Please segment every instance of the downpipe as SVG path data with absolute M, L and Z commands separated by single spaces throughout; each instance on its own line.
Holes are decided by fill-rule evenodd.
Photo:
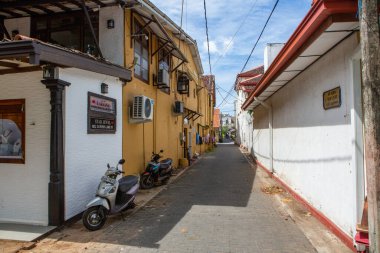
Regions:
M 269 119 L 268 120 L 269 124 L 268 129 L 269 127 L 269 154 L 270 164 L 270 168 L 269 168 L 272 174 L 275 173 L 273 166 L 273 114 L 272 105 L 260 100 L 256 97 L 254 97 L 254 100 L 260 103 L 264 108 L 268 110 L 268 115 Z

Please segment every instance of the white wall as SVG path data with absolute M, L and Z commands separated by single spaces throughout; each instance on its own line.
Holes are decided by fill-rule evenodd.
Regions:
M 5 27 L 7 28 L 8 32 L 10 35 L 11 37 L 11 32 L 14 30 L 18 30 L 19 32 L 19 34 L 23 35 L 30 36 L 30 27 L 31 21 L 30 17 L 22 17 L 24 18 L 20 18 L 6 19 L 4 21 Z
M 352 236 L 356 225 L 354 221 L 355 192 L 352 167 L 352 130 L 350 112 L 352 106 L 351 82 L 351 57 L 358 44 L 356 35 L 346 40 L 326 55 L 270 98 L 267 102 L 273 106 L 274 146 L 274 169 L 279 177 L 317 209 L 324 214 L 344 231 Z M 260 106 L 254 110 L 254 146 L 255 154 L 260 161 L 269 168 L 269 158 L 268 116 L 264 107 Z M 322 96 L 324 91 L 341 86 L 342 102 L 341 107 L 328 110 L 324 110 Z
M 241 107 L 246 98 L 247 93 L 241 90 L 238 90 L 238 99 L 236 102 L 236 132 L 237 142 L 245 148 L 250 151 L 253 152 L 253 116 L 247 111 L 243 111 L 242 112 Z
M 114 63 L 119 65 L 124 66 L 124 14 L 124 10 L 118 6 L 114 6 L 110 7 L 100 8 L 99 15 L 99 42 L 104 58 Z M 111 29 L 107 29 L 107 20 L 113 19 L 115 23 L 115 28 Z
M 97 187 L 101 177 L 105 172 L 107 163 L 114 165 L 122 158 L 122 83 L 114 77 L 102 75 L 76 69 L 60 69 L 60 78 L 65 81 L 70 82 L 70 86 L 66 88 L 65 109 L 65 202 L 65 219 L 68 219 L 84 210 L 88 201 L 94 197 Z M 103 82 L 109 85 L 109 92 L 106 96 L 117 100 L 117 130 L 115 134 L 87 134 L 87 97 L 88 91 L 95 93 L 100 94 L 100 85 Z
M 42 75 L 42 71 L 2 75 L 0 76 L 0 100 L 5 99 L 25 99 L 26 125 L 26 131 L 25 135 L 26 145 L 26 157 L 25 164 L 10 164 L 0 163 L 0 222 L 13 222 L 37 224 L 44 225 L 48 225 L 48 194 L 50 147 L 50 97 L 49 90 L 40 82 Z

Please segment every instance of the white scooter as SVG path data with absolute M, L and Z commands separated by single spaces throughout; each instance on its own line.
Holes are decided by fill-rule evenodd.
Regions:
M 121 159 L 115 167 L 111 167 L 107 163 L 107 170 L 104 176 L 102 177 L 96 193 L 96 197 L 86 205 L 87 210 L 84 213 L 82 218 L 84 226 L 88 229 L 92 231 L 98 230 L 105 224 L 107 216 L 108 215 L 119 213 L 127 209 L 136 207 L 135 206 L 134 200 L 139 188 L 139 177 L 130 175 L 117 179 L 118 176 L 125 172 L 119 170 L 117 166 L 124 164 L 126 160 Z

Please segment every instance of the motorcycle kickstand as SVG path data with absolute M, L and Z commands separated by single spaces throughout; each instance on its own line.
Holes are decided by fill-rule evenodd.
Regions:
M 123 213 L 124 212 L 120 212 L 121 217 L 123 221 L 126 221 L 125 217 Z

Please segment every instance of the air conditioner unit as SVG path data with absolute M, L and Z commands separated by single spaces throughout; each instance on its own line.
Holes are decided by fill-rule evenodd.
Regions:
M 175 101 L 174 108 L 174 113 L 176 113 L 180 114 L 184 113 L 184 103 L 181 101 Z
M 157 84 L 159 87 L 160 88 L 170 88 L 169 81 L 170 78 L 169 73 L 166 69 L 160 69 L 158 72 L 157 80 Z
M 143 121 L 152 121 L 153 117 L 153 110 L 154 100 L 150 98 L 149 98 L 142 95 L 138 96 L 135 96 L 133 102 L 132 115 L 131 115 L 134 120 Z

